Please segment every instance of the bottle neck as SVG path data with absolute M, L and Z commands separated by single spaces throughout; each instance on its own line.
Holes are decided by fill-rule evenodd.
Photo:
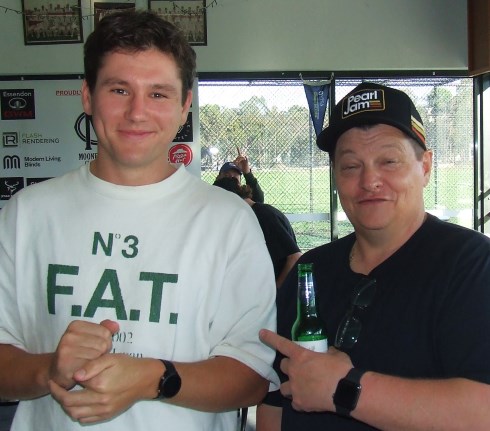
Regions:
M 298 282 L 298 301 L 297 299 L 298 316 L 309 317 L 316 317 L 317 313 L 315 297 L 315 290 L 313 281 L 313 277 L 311 272 L 306 272 L 299 277 Z

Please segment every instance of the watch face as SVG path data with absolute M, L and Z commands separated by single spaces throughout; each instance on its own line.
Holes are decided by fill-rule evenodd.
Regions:
M 165 378 L 164 379 L 161 384 L 163 388 L 162 393 L 163 397 L 166 398 L 170 398 L 176 395 L 179 391 L 181 387 L 181 379 L 179 375 L 177 374 L 171 374 Z
M 344 379 L 342 379 L 339 383 L 334 396 L 334 405 L 339 406 L 351 411 L 355 408 L 360 395 L 361 385 L 357 383 Z

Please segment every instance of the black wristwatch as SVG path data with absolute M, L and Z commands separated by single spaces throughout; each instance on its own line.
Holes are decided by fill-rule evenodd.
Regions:
M 361 392 L 362 387 L 360 383 L 361 378 L 365 371 L 353 367 L 344 378 L 340 380 L 333 396 L 333 401 L 336 408 L 336 413 L 349 417 L 351 412 L 356 408 Z
M 164 373 L 160 379 L 158 387 L 158 393 L 155 399 L 165 399 L 174 397 L 179 391 L 181 387 L 181 379 L 175 367 L 172 362 L 165 360 L 160 360 L 164 365 L 166 369 Z

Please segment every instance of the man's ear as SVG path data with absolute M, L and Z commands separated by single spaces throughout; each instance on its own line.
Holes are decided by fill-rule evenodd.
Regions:
M 422 165 L 424 177 L 425 178 L 424 185 L 425 187 L 429 183 L 431 174 L 432 166 L 433 154 L 431 150 L 428 150 L 424 152 L 422 161 Z
M 184 102 L 182 106 L 182 110 L 181 123 L 182 125 L 186 123 L 187 119 L 188 113 L 190 109 L 192 102 L 193 95 L 192 90 L 189 90 L 187 94 L 186 100 Z
M 82 94 L 82 104 L 84 111 L 87 115 L 92 115 L 92 107 L 91 94 L 87 83 L 86 80 L 83 80 L 82 85 L 82 90 L 81 88 Z

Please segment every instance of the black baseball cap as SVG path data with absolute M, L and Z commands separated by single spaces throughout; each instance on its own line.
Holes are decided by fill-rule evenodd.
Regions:
M 317 136 L 317 144 L 319 148 L 332 154 L 338 139 L 343 133 L 352 128 L 372 124 L 387 124 L 399 129 L 414 139 L 423 149 L 427 150 L 426 144 L 425 131 L 421 117 L 409 96 L 402 91 L 378 84 L 365 82 L 356 87 L 349 93 L 334 107 L 329 120 L 329 125 Z
M 233 162 L 225 162 L 221 167 L 219 171 L 219 175 L 220 174 L 224 173 L 230 170 L 236 170 L 240 175 L 242 174 L 242 170 Z

